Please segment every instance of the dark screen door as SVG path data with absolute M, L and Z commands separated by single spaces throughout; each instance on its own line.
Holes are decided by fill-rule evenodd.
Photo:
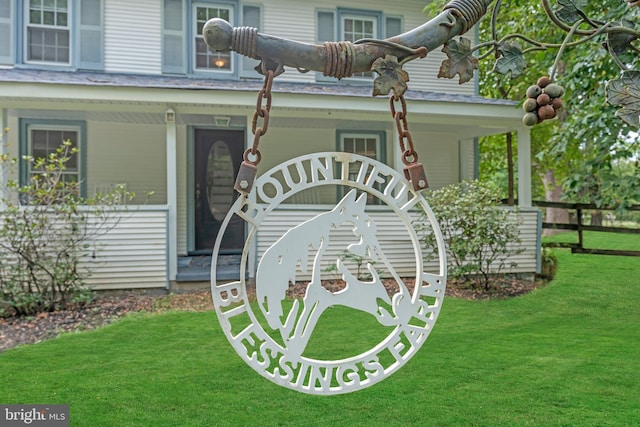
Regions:
M 244 154 L 244 131 L 237 131 L 206 129 L 196 129 L 194 141 L 195 187 L 195 253 L 211 253 L 222 224 L 231 206 L 237 198 L 238 194 L 233 187 Z M 237 253 L 242 251 L 245 239 L 244 222 L 236 216 L 226 229 L 221 245 L 220 251 L 227 253 Z

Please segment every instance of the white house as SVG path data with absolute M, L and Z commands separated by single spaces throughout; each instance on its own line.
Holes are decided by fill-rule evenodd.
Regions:
M 68 137 L 81 149 L 73 172 L 82 183 L 85 196 L 120 183 L 140 195 L 152 190 L 155 194 L 143 206 L 130 206 L 115 229 L 104 237 L 104 249 L 94 261 L 91 284 L 102 289 L 165 287 L 181 278 L 178 269 L 195 255 L 210 253 L 221 220 L 235 194 L 231 184 L 245 148 L 252 144 L 251 124 L 263 78 L 254 69 L 257 62 L 234 54 L 217 54 L 205 47 L 200 30 L 209 18 L 222 17 L 236 26 L 252 26 L 264 33 L 308 43 L 366 38 L 385 38 L 413 29 L 429 19 L 422 12 L 424 0 L 387 1 L 379 0 L 324 1 L 290 0 L 237 1 L 233 0 L 0 0 L 0 129 L 8 130 L 2 134 L 2 151 L 15 157 L 46 152 Z M 539 215 L 531 206 L 529 133 L 512 103 L 478 97 L 475 81 L 460 86 L 456 80 L 436 79 L 443 54 L 436 50 L 423 59 L 413 61 L 404 67 L 411 77 L 407 99 L 409 127 L 432 189 L 477 175 L 477 137 L 516 131 L 519 143 L 519 200 L 524 221 L 522 228 L 527 251 L 519 256 L 516 272 L 531 273 L 539 269 Z M 371 97 L 372 75 L 365 74 L 338 81 L 316 73 L 289 69 L 275 79 L 269 133 L 262 138 L 262 172 L 297 155 L 323 151 L 354 150 L 401 169 L 396 127 L 389 111 L 389 99 Z M 321 205 L 336 200 L 300 200 L 285 209 L 273 229 L 286 228 L 290 218 L 307 216 Z M 224 250 L 233 255 L 244 243 L 244 229 L 240 228 L 226 240 Z M 30 173 L 23 164 L 18 174 L 24 182 Z

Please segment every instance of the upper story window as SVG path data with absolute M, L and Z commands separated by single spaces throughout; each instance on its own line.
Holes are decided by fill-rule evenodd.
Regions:
M 224 19 L 234 26 L 261 27 L 262 7 L 257 5 L 243 5 L 231 0 L 163 0 L 162 55 L 162 67 L 163 73 L 174 74 L 193 74 L 224 78 L 240 77 L 245 78 L 257 78 L 261 77 L 253 68 L 257 65 L 257 61 L 240 56 L 233 52 L 216 52 L 210 49 L 206 44 L 203 37 L 203 28 L 207 21 L 214 18 Z
M 70 64 L 70 32 L 69 9 L 67 0 L 30 0 L 24 4 L 27 9 L 27 16 L 25 28 L 25 55 L 26 62 L 48 62 L 62 64 Z
M 317 40 L 319 44 L 328 41 L 349 41 L 354 42 L 361 39 L 369 39 L 388 38 L 402 33 L 402 18 L 395 16 L 387 16 L 380 12 L 376 11 L 356 10 L 339 8 L 336 10 L 319 10 L 317 13 Z M 369 81 L 373 76 L 374 72 L 366 72 L 354 74 L 351 79 Z M 332 80 L 319 74 L 317 79 L 326 80 Z
M 208 47 L 204 40 L 203 33 L 203 27 L 208 20 L 215 18 L 220 18 L 229 22 L 233 25 L 233 9 L 231 6 L 215 5 L 210 5 L 197 3 L 193 5 L 194 10 L 193 14 L 195 21 L 194 26 L 195 30 L 194 39 L 195 37 L 194 49 L 194 68 L 197 70 L 202 70 L 225 71 L 229 72 L 233 70 L 232 62 L 233 58 L 230 51 L 223 53 L 214 51 Z
M 22 1 L 0 0 L 0 64 L 12 65 L 17 64 L 27 67 L 47 68 L 48 67 L 78 69 L 102 70 L 104 66 L 103 54 L 104 50 L 104 0 L 28 0 Z
M 354 42 L 361 39 L 373 39 L 378 38 L 378 20 L 377 16 L 341 15 L 341 21 L 342 35 L 341 39 L 347 41 Z M 355 73 L 352 77 L 359 77 L 368 78 L 373 77 L 373 72 L 364 72 L 362 73 Z

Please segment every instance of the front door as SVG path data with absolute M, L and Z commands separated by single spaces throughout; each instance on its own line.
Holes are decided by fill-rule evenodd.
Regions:
M 233 188 L 236 176 L 243 158 L 245 135 L 244 131 L 205 129 L 195 129 L 194 143 L 195 185 L 195 253 L 211 253 L 223 221 L 232 205 L 239 195 Z M 236 217 L 228 226 L 221 244 L 220 253 L 238 253 L 242 251 L 245 238 L 243 221 Z

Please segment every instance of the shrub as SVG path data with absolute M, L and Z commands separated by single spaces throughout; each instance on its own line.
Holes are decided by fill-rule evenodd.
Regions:
M 10 179 L 3 197 L 0 221 L 0 315 L 30 315 L 64 308 L 76 299 L 86 301 L 89 294 L 84 284 L 91 271 L 80 266 L 81 259 L 97 249 L 91 242 L 97 235 L 104 234 L 118 222 L 111 220 L 114 207 L 131 199 L 133 194 L 125 191 L 122 186 L 107 194 L 98 194 L 90 200 L 79 196 L 80 184 L 65 173 L 67 163 L 78 151 L 68 140 L 47 157 L 35 159 L 26 157 L 25 161 L 30 163 L 32 174 L 28 183 L 22 185 Z M 10 160 L 6 155 L 2 160 L 5 167 L 16 164 L 16 160 Z
M 557 257 L 553 251 L 549 248 L 542 248 L 541 259 L 541 272 L 540 276 L 548 280 L 552 280 L 555 276 L 558 266 L 558 261 Z
M 507 263 L 509 258 L 523 251 L 519 244 L 519 221 L 516 215 L 499 206 L 500 192 L 495 186 L 477 181 L 465 181 L 436 190 L 430 191 L 425 194 L 431 208 L 440 225 L 447 250 L 450 276 L 463 279 L 475 287 L 482 286 L 488 291 L 491 285 L 490 276 L 499 274 Z M 423 211 L 415 225 L 425 249 L 425 257 L 427 261 L 434 258 L 435 237 L 428 226 L 426 215 Z M 511 262 L 510 266 L 515 267 L 516 263 Z

